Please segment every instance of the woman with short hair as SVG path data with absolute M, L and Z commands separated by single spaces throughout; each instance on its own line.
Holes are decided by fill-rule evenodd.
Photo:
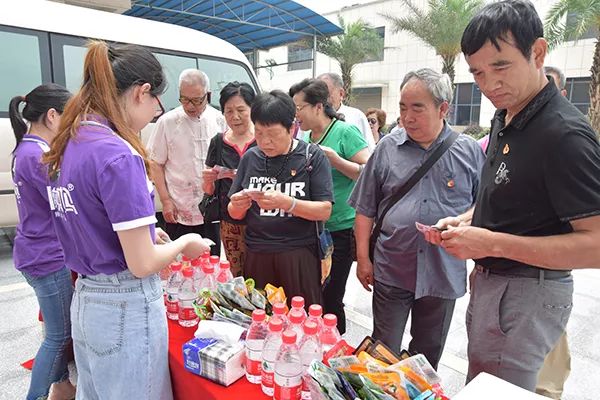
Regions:
M 206 168 L 203 172 L 203 190 L 206 195 L 217 195 L 220 217 L 220 235 L 233 276 L 243 275 L 243 267 L 245 260 L 245 247 L 244 236 L 246 227 L 244 223 L 231 217 L 227 210 L 229 200 L 228 195 L 234 177 L 242 156 L 250 149 L 255 146 L 254 129 L 250 115 L 251 107 L 255 97 L 254 89 L 247 83 L 242 83 L 235 81 L 224 86 L 220 93 L 220 107 L 229 128 L 225 133 L 219 133 L 212 138 L 208 151 L 206 162 Z M 226 172 L 218 171 L 222 167 L 226 168 Z
M 317 249 L 317 221 L 325 221 L 330 217 L 333 198 L 330 164 L 320 148 L 292 138 L 292 133 L 295 114 L 295 106 L 291 98 L 278 90 L 258 95 L 251 108 L 251 119 L 254 124 L 257 147 L 251 149 L 243 156 L 229 194 L 230 199 L 228 210 L 232 218 L 244 221 L 247 225 L 245 237 L 247 252 L 244 273 L 255 280 L 257 287 L 263 287 L 268 283 L 283 287 L 289 300 L 296 295 L 303 296 L 307 304 L 321 304 L 321 264 Z

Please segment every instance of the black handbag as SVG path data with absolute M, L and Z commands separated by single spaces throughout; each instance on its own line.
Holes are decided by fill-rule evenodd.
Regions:
M 390 209 L 402 199 L 430 169 L 452 145 L 460 135 L 456 132 L 452 132 L 452 133 L 418 169 L 390 199 L 383 211 L 378 217 L 374 228 L 371 233 L 369 241 L 369 257 L 372 263 L 374 260 L 374 253 L 377 240 L 382 228 L 384 218 Z
M 205 223 L 219 222 L 221 220 L 220 199 L 219 197 L 220 193 L 220 183 L 218 179 L 215 183 L 215 189 L 213 195 L 204 194 L 204 195 L 198 207 L 203 217 Z M 217 134 L 216 143 L 216 149 L 219 159 L 218 163 L 222 165 L 222 148 L 223 138 L 222 134 Z

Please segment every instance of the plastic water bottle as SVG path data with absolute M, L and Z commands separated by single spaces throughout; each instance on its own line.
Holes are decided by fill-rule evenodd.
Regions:
M 208 264 L 209 265 L 204 265 L 203 268 L 204 277 L 201 282 L 198 288 L 198 290 L 207 289 L 214 291 L 216 288 L 216 281 L 214 275 L 214 269 L 212 265 Z
M 209 258 L 209 262 L 213 267 L 214 271 L 219 271 L 220 259 L 220 257 L 215 255 L 211 255 Z
M 191 266 L 193 270 L 193 280 L 196 287 L 197 287 L 201 284 L 203 277 L 204 279 L 204 274 L 201 267 L 202 263 L 201 257 L 200 259 L 199 257 L 194 259 L 191 262 Z
M 179 310 L 178 296 L 179 288 L 183 280 L 183 276 L 181 271 L 182 267 L 181 263 L 175 263 L 171 265 L 172 272 L 167 284 L 166 289 L 167 297 L 166 301 L 167 317 L 172 320 L 178 320 L 178 308 Z
M 182 271 L 184 279 L 180 286 L 178 294 L 179 302 L 179 307 L 178 311 L 179 317 L 179 325 L 186 327 L 191 327 L 197 325 L 199 321 L 199 319 L 194 310 L 193 303 L 196 300 L 198 291 L 194 285 L 193 276 L 193 271 L 190 267 Z
M 320 338 L 323 348 L 323 353 L 325 353 L 331 349 L 335 344 L 341 340 L 341 336 L 337 328 L 337 319 L 336 315 L 332 314 L 326 314 L 323 318 L 323 326 L 322 330 L 320 334 Z
M 311 400 L 311 395 L 308 385 L 308 381 L 312 378 L 307 373 L 309 365 L 313 360 L 317 360 L 321 361 L 323 357 L 323 352 L 321 343 L 317 333 L 317 325 L 311 321 L 306 321 L 303 326 L 304 335 L 298 345 L 303 368 L 302 387 L 302 400 Z
M 290 322 L 289 321 L 288 317 L 286 315 L 286 307 L 285 303 L 281 302 L 279 302 L 274 304 L 272 308 L 273 312 L 273 317 L 276 317 L 280 319 L 283 323 L 283 331 L 287 330 L 289 327 Z
M 290 314 L 292 310 L 297 310 L 301 311 L 305 319 L 306 319 L 307 315 L 305 308 L 305 302 L 303 297 L 299 296 L 294 296 L 292 299 L 291 303 L 291 307 Z
M 298 347 L 296 343 L 296 333 L 289 330 L 282 333 L 283 342 L 276 357 L 275 366 L 274 389 L 273 400 L 300 400 L 301 396 L 302 387 L 303 367 Z
M 234 278 L 230 268 L 230 264 L 229 261 L 225 260 L 221 260 L 220 263 L 219 268 L 219 272 L 217 278 L 217 282 L 224 283 L 226 283 L 230 281 Z
M 264 310 L 258 309 L 253 311 L 252 316 L 252 322 L 248 330 L 246 337 L 246 362 L 245 360 L 246 377 L 249 382 L 255 384 L 261 384 L 261 357 L 265 339 L 268 333 L 268 326 L 265 320 L 266 315 Z
M 182 269 L 185 269 L 191 267 L 191 259 L 188 257 L 184 255 L 182 255 L 181 260 L 182 265 Z
M 302 338 L 303 334 L 303 325 L 306 319 L 305 313 L 298 309 L 293 309 L 289 312 L 288 317 L 290 322 L 289 329 L 296 332 L 298 341 Z
M 323 311 L 321 306 L 317 304 L 314 304 L 309 307 L 309 313 L 308 320 L 311 321 L 315 322 L 317 325 L 317 331 L 320 333 L 322 329 L 323 325 L 323 319 L 322 317 Z
M 165 307 L 167 303 L 167 294 L 166 290 L 168 283 L 170 277 L 172 273 L 171 266 L 177 261 L 175 261 L 168 266 L 164 268 L 159 272 L 159 276 L 161 281 L 161 285 L 164 301 Z
M 282 343 L 282 336 L 281 338 L 283 324 L 281 320 L 277 318 L 271 318 L 269 325 L 269 332 L 265 340 L 262 355 L 261 388 L 264 394 L 272 397 L 274 392 L 274 368 L 277 355 Z

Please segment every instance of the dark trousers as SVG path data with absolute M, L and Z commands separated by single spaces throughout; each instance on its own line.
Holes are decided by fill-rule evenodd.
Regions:
M 353 233 L 353 228 L 341 230 L 342 231 L 331 232 L 334 246 L 334 251 L 332 255 L 332 264 L 330 276 L 326 284 L 323 289 L 323 305 L 325 313 L 331 313 L 337 316 L 338 323 L 337 327 L 342 335 L 346 330 L 346 323 L 343 300 L 346 288 L 346 284 L 353 261 L 352 247 Z
M 293 296 L 302 296 L 305 300 L 306 309 L 312 304 L 321 304 L 321 287 L 320 280 L 321 272 L 320 261 L 316 253 L 316 249 L 310 248 L 301 248 L 277 253 L 255 252 L 247 248 L 244 270 L 245 277 L 255 279 L 256 288 L 263 289 L 268 282 L 277 287 L 283 287 L 288 301 L 288 307 Z
M 176 224 L 166 223 L 166 227 L 165 231 L 173 241 L 174 240 L 188 233 L 195 233 L 200 234 L 203 238 L 207 238 L 213 241 L 215 245 L 211 247 L 211 255 L 215 255 L 220 256 L 221 249 L 220 232 L 220 223 L 208 223 L 200 225 L 190 226 L 177 223 Z
M 401 345 L 403 334 L 409 313 L 411 313 L 411 334 L 412 338 L 408 350 L 412 353 L 423 353 L 432 366 L 437 369 L 443 350 L 451 322 L 456 300 L 433 297 L 423 297 L 416 300 L 412 292 L 375 281 L 373 299 L 373 307 L 374 327 L 373 338 L 383 341 L 390 349 L 398 353 L 401 351 Z

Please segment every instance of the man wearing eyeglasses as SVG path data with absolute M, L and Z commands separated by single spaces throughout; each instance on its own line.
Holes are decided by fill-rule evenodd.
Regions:
M 202 185 L 202 175 L 211 138 L 220 132 L 224 132 L 227 128 L 225 121 L 221 113 L 210 105 L 210 80 L 204 72 L 194 69 L 186 69 L 179 76 L 179 101 L 181 105 L 163 115 L 157 122 L 155 131 L 149 141 L 148 146 L 150 155 L 152 176 L 162 204 L 162 211 L 166 224 L 166 231 L 173 240 L 187 233 L 198 233 L 213 240 L 217 245 L 212 247 L 212 253 L 218 255 L 220 251 L 219 224 L 204 223 L 203 217 L 198 208 L 203 196 Z

